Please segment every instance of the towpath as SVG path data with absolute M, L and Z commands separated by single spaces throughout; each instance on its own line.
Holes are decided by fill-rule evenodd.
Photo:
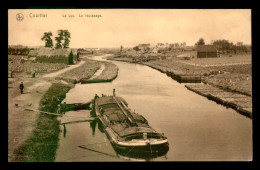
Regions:
M 45 79 L 46 78 L 53 78 L 61 74 L 80 66 L 86 62 L 82 61 L 74 65 L 72 65 L 67 68 L 60 70 L 56 72 L 47 74 L 43 76 L 36 76 L 36 78 L 32 78 L 23 73 L 15 78 L 12 78 L 13 83 L 8 86 L 8 161 L 18 161 L 15 153 L 16 148 L 19 148 L 23 143 L 31 134 L 36 124 L 36 122 L 39 113 L 31 111 L 26 111 L 25 108 L 35 109 L 36 111 L 39 107 L 40 100 L 52 84 L 52 82 Z M 20 82 L 23 82 L 25 86 L 24 92 L 21 96 L 18 86 L 19 87 Z
M 53 73 L 47 74 L 42 77 L 44 78 L 50 78 L 55 77 L 70 70 L 74 69 L 80 66 L 86 62 L 84 61 L 80 61 L 78 64 L 74 65 L 70 65 L 70 66 L 66 68 Z

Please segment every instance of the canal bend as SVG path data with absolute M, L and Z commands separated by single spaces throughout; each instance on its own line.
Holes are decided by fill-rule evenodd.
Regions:
M 123 97 L 128 102 L 129 108 L 142 115 L 148 120 L 150 126 L 160 133 L 163 133 L 168 138 L 170 149 L 166 155 L 151 159 L 138 159 L 132 158 L 118 154 L 113 148 L 98 121 L 80 121 L 85 117 L 90 115 L 89 110 L 84 110 L 67 112 L 66 121 L 79 121 L 78 123 L 65 124 L 60 127 L 62 131 L 59 137 L 59 146 L 56 155 L 56 161 L 61 162 L 66 161 L 70 162 L 75 161 L 173 161 L 227 161 L 252 160 L 252 121 L 248 118 L 239 114 L 235 111 L 218 104 L 186 89 L 184 85 L 177 82 L 166 75 L 158 71 L 143 65 L 113 61 L 111 61 L 119 67 L 118 77 L 113 82 L 92 84 L 78 84 L 66 94 L 65 102 L 70 103 L 85 103 L 93 99 L 95 94 L 101 95 L 103 94 L 112 95 L 113 89 L 116 88 L 116 95 Z M 99 60 L 106 60 L 100 56 L 96 56 L 92 59 Z

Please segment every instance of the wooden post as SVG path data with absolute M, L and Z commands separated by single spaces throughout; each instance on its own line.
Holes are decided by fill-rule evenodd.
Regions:
M 67 105 L 66 107 L 66 102 L 64 102 L 64 114 L 66 113 Z
M 13 75 L 14 71 L 11 71 L 11 78 L 13 78 Z
M 35 70 L 32 74 L 32 78 L 35 78 Z

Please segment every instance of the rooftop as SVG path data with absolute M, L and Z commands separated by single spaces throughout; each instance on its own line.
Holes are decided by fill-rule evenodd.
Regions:
M 196 51 L 199 52 L 217 52 L 217 49 L 215 45 L 197 45 L 196 47 Z

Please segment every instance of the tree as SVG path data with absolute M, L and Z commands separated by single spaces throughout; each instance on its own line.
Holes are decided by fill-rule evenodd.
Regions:
M 217 49 L 218 50 L 224 52 L 224 51 L 229 52 L 227 51 L 233 50 L 235 52 L 237 49 L 237 45 L 236 47 L 232 47 L 234 46 L 233 43 L 223 39 L 224 40 L 215 40 L 213 43 L 213 45 L 216 45 Z
M 45 32 L 42 38 L 40 39 L 44 41 L 45 41 L 45 47 L 50 48 L 54 47 L 53 46 L 53 42 L 51 38 L 52 34 L 52 32 Z
M 177 48 L 179 48 L 179 43 L 174 43 L 174 47 Z
M 194 44 L 197 45 L 205 45 L 205 42 L 203 38 L 200 38 L 198 42 Z
M 148 43 L 146 44 L 139 44 L 138 47 L 139 49 L 145 51 L 143 52 L 148 52 L 150 50 L 150 46 L 149 48 L 150 44 Z
M 137 51 L 141 51 L 140 50 L 138 46 L 136 46 L 133 48 L 136 52 L 137 54 Z
M 71 35 L 69 31 L 67 30 L 58 30 L 58 37 L 55 37 L 56 43 L 55 47 L 56 49 L 61 48 L 69 48 L 69 46 Z M 62 40 L 64 40 L 63 42 L 62 44 Z
M 73 59 L 74 57 L 72 51 L 71 51 L 69 55 L 68 60 L 69 65 L 72 65 L 73 63 Z
M 10 77 L 13 78 L 13 73 L 16 71 L 17 67 L 16 67 L 11 63 L 10 65 L 8 62 L 8 70 L 10 73 Z
M 55 48 L 57 49 L 62 48 L 62 43 L 61 45 L 62 37 L 55 37 L 56 43 Z
M 55 47 L 57 49 L 62 48 L 62 42 L 61 42 L 63 39 L 63 30 L 58 30 L 58 37 L 55 37 L 56 42 Z
M 231 47 L 231 51 L 232 50 L 234 54 L 236 54 L 238 50 L 238 46 L 234 45 Z
M 63 48 L 69 48 L 70 38 L 71 38 L 70 35 L 71 35 L 69 31 L 67 30 L 61 30 L 63 31 L 63 35 L 64 39 Z
M 237 44 L 235 45 L 239 46 L 243 46 L 243 42 L 237 42 Z
M 20 63 L 21 65 L 20 61 L 10 61 L 12 62 L 8 62 L 8 72 L 10 72 L 10 76 L 11 78 L 15 77 L 13 76 L 15 72 L 16 72 L 16 73 L 21 71 L 21 68 Z

